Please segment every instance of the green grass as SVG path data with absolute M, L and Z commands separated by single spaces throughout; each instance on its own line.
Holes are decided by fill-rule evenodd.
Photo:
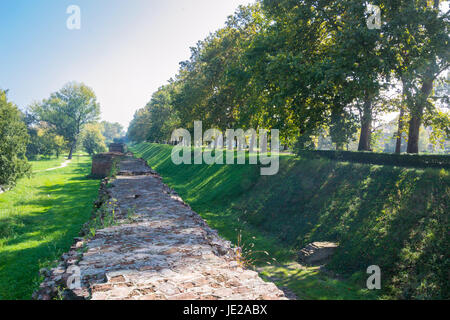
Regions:
M 29 162 L 32 166 L 32 172 L 36 172 L 35 173 L 52 168 L 55 168 L 61 166 L 64 161 L 68 160 L 66 156 L 61 155 L 60 157 L 53 156 L 51 157 L 44 157 L 38 160 L 33 161 L 29 161 Z M 74 154 L 73 157 L 73 162 L 79 162 L 81 157 L 83 157 L 87 155 L 87 154 L 83 152 L 79 152 L 78 154 Z
M 31 179 L 25 178 L 20 180 L 15 188 L 10 191 L 0 195 L 0 299 L 30 299 L 33 292 L 42 280 L 38 274 L 40 268 L 49 266 L 65 252 L 69 249 L 74 237 L 78 235 L 82 225 L 90 219 L 92 204 L 96 197 L 99 186 L 99 181 L 86 178 L 90 174 L 91 161 L 90 157 L 75 157 L 68 167 L 52 171 L 35 173 Z M 61 158 L 41 162 L 33 162 L 33 170 L 43 170 L 58 166 L 65 160 Z
M 57 167 L 61 165 L 66 159 L 64 156 L 60 156 L 59 158 L 55 157 L 47 158 L 39 159 L 41 160 L 29 161 L 29 162 L 32 166 L 32 172 L 36 172 L 45 170 L 51 168 Z
M 296 263 L 293 263 L 282 266 L 271 266 L 263 268 L 261 275 L 265 279 L 270 280 L 282 287 L 287 287 L 296 294 L 298 299 L 305 300 L 348 300 L 363 299 L 367 300 L 377 298 L 374 294 L 368 290 L 360 287 L 350 280 L 345 281 L 334 279 L 321 272 L 318 267 L 314 268 L 303 268 Z
M 142 157 L 147 160 L 151 167 L 158 171 L 166 183 L 177 191 L 187 203 L 207 221 L 211 227 L 219 231 L 221 235 L 234 243 L 243 246 L 247 261 L 260 269 L 262 277 L 275 277 L 274 282 L 291 290 L 300 298 L 311 299 L 377 299 L 376 295 L 364 288 L 364 283 L 357 279 L 338 280 L 332 279 L 314 268 L 309 268 L 305 270 L 291 270 L 299 248 L 298 244 L 288 243 L 280 239 L 283 233 L 273 232 L 262 225 L 249 219 L 256 210 L 265 210 L 270 213 L 263 213 L 269 217 L 279 215 L 283 207 L 283 197 L 278 196 L 278 200 L 273 203 L 262 203 L 257 197 L 267 198 L 274 193 L 280 192 L 279 186 L 294 187 L 285 185 L 278 175 L 271 178 L 278 183 L 275 190 L 269 184 L 262 190 L 258 190 L 259 195 L 253 193 L 261 179 L 259 166 L 241 165 L 185 165 L 175 166 L 170 159 L 171 147 L 163 145 L 145 144 L 130 147 L 137 157 Z M 295 157 L 291 155 L 281 155 L 282 163 L 286 164 L 295 161 Z M 287 224 L 282 221 L 276 223 L 282 226 Z M 281 203 L 281 208 L 273 207 Z
M 203 217 L 226 238 L 236 243 L 240 232 L 249 257 L 256 259 L 255 264 L 261 266 L 270 261 L 277 267 L 266 267 L 265 274 L 281 279 L 275 282 L 288 287 L 300 297 L 323 299 L 397 298 L 402 299 L 448 299 L 450 295 L 448 278 L 450 241 L 449 237 L 450 195 L 450 173 L 443 169 L 421 169 L 340 162 L 323 159 L 298 158 L 292 155 L 281 155 L 280 172 L 274 176 L 260 176 L 258 166 L 242 165 L 174 165 L 171 160 L 171 146 L 143 143 L 130 148 L 138 157 L 142 157 L 163 176 L 165 182 L 172 187 Z M 335 281 L 313 269 L 299 272 L 291 270 L 299 249 L 314 241 L 337 241 L 340 246 L 327 268 L 344 280 Z M 368 292 L 364 289 L 367 278 L 366 269 L 372 265 L 379 265 L 382 271 L 382 292 Z M 260 252 L 267 250 L 269 257 Z

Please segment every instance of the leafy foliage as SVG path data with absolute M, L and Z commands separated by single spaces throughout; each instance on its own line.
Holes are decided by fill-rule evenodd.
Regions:
M 298 153 L 303 157 L 314 158 L 319 158 L 321 157 L 332 160 L 359 163 L 363 163 L 379 165 L 387 165 L 405 167 L 427 168 L 429 167 L 450 169 L 450 155 L 404 155 L 380 153 L 354 152 L 346 151 L 339 151 L 319 150 L 309 151 L 303 150 Z
M 175 89 L 177 91 L 176 84 L 172 82 L 168 85 L 161 87 L 157 92 L 153 94 L 152 98 L 145 108 L 138 110 L 129 126 L 127 136 L 133 141 L 143 142 L 143 141 L 166 142 L 170 141 L 172 132 L 180 125 L 180 119 L 178 114 L 172 104 L 172 99 Z
M 40 155 L 47 157 L 54 155 L 58 158 L 63 151 L 67 149 L 67 143 L 62 136 L 56 134 L 50 129 L 43 124 L 28 124 L 28 132 L 30 139 L 27 148 L 26 154 L 29 159 L 36 159 Z
M 108 143 L 113 143 L 115 140 L 120 139 L 125 135 L 123 126 L 121 124 L 117 123 L 112 123 L 105 121 L 100 122 L 101 128 L 101 132 L 102 134 L 105 138 L 105 143 L 110 144 Z
M 419 133 L 423 124 L 437 128 L 434 142 L 442 140 L 442 127 L 446 124 L 443 110 L 436 111 L 437 100 L 445 104 L 445 87 L 438 81 L 440 75 L 448 69 L 449 27 L 448 13 L 439 11 L 440 1 L 406 1 L 378 0 L 372 3 L 381 7 L 383 25 L 380 30 L 367 28 L 367 4 L 358 0 L 341 1 L 315 0 L 294 1 L 290 0 L 264 0 L 245 7 L 241 6 L 227 21 L 225 26 L 191 48 L 191 59 L 183 62 L 176 78 L 157 92 L 147 106 L 136 113 L 128 134 L 130 140 L 166 142 L 177 125 L 192 131 L 194 120 L 201 120 L 205 127 L 223 130 L 230 128 L 252 128 L 279 129 L 282 143 L 291 147 L 295 145 L 305 148 L 316 148 L 317 135 L 324 131 L 329 133 L 337 149 L 341 149 L 359 132 L 359 151 L 372 151 L 376 146 L 377 123 L 387 111 L 401 110 L 398 134 L 408 133 L 408 153 L 419 152 Z M 400 86 L 404 88 L 394 96 L 390 93 Z M 432 97 L 433 87 L 441 97 Z
M 22 118 L 22 115 L 18 108 L 10 102 L 8 102 L 5 91 L 0 90 L 0 187 L 10 187 L 14 185 L 19 178 L 30 172 L 30 166 L 25 155 L 26 151 L 26 147 L 29 138 L 25 124 Z
M 69 160 L 70 159 L 77 144 L 81 131 L 86 124 L 91 123 L 97 120 L 100 113 L 100 107 L 96 100 L 96 96 L 92 89 L 81 83 L 72 82 L 67 84 L 59 91 L 51 95 L 50 98 L 45 100 L 41 103 L 33 105 L 31 109 L 37 120 L 45 123 L 58 135 L 63 136 L 70 146 Z
M 105 143 L 105 139 L 101 132 L 101 125 L 97 124 L 87 124 L 81 134 L 81 138 L 80 138 L 82 146 L 89 155 L 93 155 L 97 153 L 105 152 L 107 149 Z

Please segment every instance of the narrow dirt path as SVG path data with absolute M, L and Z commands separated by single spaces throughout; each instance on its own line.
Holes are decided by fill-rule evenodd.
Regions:
M 86 243 L 84 253 L 77 264 L 81 271 L 82 289 L 73 291 L 79 297 L 90 297 L 94 300 L 126 299 L 141 300 L 167 299 L 171 300 L 216 299 L 250 300 L 286 299 L 283 293 L 272 283 L 264 282 L 255 271 L 247 270 L 240 267 L 230 243 L 219 237 L 216 231 L 212 230 L 200 216 L 194 212 L 171 190 L 162 181 L 160 177 L 147 167 L 144 161 L 129 157 L 120 163 L 120 172 L 108 189 L 115 205 L 115 215 L 118 225 L 97 231 L 95 237 Z
M 66 167 L 70 164 L 72 160 L 67 160 L 65 161 L 58 167 L 51 168 L 43 170 L 35 171 L 32 173 L 37 173 L 51 171 L 58 170 L 56 169 L 61 169 Z

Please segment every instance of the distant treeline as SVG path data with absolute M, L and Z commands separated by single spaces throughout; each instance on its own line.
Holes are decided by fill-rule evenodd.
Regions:
M 425 126 L 432 129 L 432 140 L 442 144 L 450 137 L 450 119 L 447 111 L 449 86 L 447 70 L 449 66 L 449 16 L 439 1 L 374 0 L 370 2 L 381 9 L 381 29 L 368 28 L 368 19 L 372 15 L 362 0 L 337 1 L 323 0 L 265 0 L 246 7 L 241 7 L 227 21 L 225 27 L 210 35 L 191 49 L 191 59 L 182 63 L 178 74 L 154 94 L 150 102 L 136 113 L 128 131 L 128 138 L 133 141 L 170 142 L 172 131 L 181 127 L 192 131 L 194 120 L 202 120 L 204 128 L 216 128 L 223 132 L 229 128 L 279 129 L 283 146 L 299 149 L 315 149 L 319 148 L 318 137 L 326 136 L 331 140 L 334 149 L 342 150 L 357 136 L 357 150 L 372 151 L 377 126 L 387 113 L 398 112 L 397 127 L 392 138 L 397 139 L 396 152 L 404 150 L 403 142 L 408 153 L 418 153 L 420 130 Z
M 108 150 L 105 144 L 109 143 L 126 140 L 124 129 L 119 123 L 99 122 L 100 110 L 94 91 L 83 83 L 70 82 L 57 92 L 51 94 L 49 98 L 30 105 L 24 113 L 15 105 L 7 99 L 7 90 L 0 90 L 0 191 L 14 186 L 18 179 L 32 172 L 28 160 L 54 156 L 59 157 L 63 152 L 68 152 L 68 159 L 72 159 L 73 153 L 77 150 L 82 149 L 91 155 Z
M 378 153 L 359 152 L 341 151 L 317 150 L 303 150 L 298 153 L 305 158 L 316 158 L 320 157 L 340 161 L 356 163 L 362 163 L 380 165 L 386 165 L 404 167 L 427 168 L 441 168 L 450 169 L 450 155 L 402 155 Z

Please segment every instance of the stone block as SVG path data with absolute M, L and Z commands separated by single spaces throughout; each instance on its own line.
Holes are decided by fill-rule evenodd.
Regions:
M 310 244 L 301 250 L 299 254 L 299 262 L 304 264 L 311 265 L 319 265 L 326 264 L 330 259 L 333 254 L 338 247 L 338 244 L 331 242 L 315 242 Z

